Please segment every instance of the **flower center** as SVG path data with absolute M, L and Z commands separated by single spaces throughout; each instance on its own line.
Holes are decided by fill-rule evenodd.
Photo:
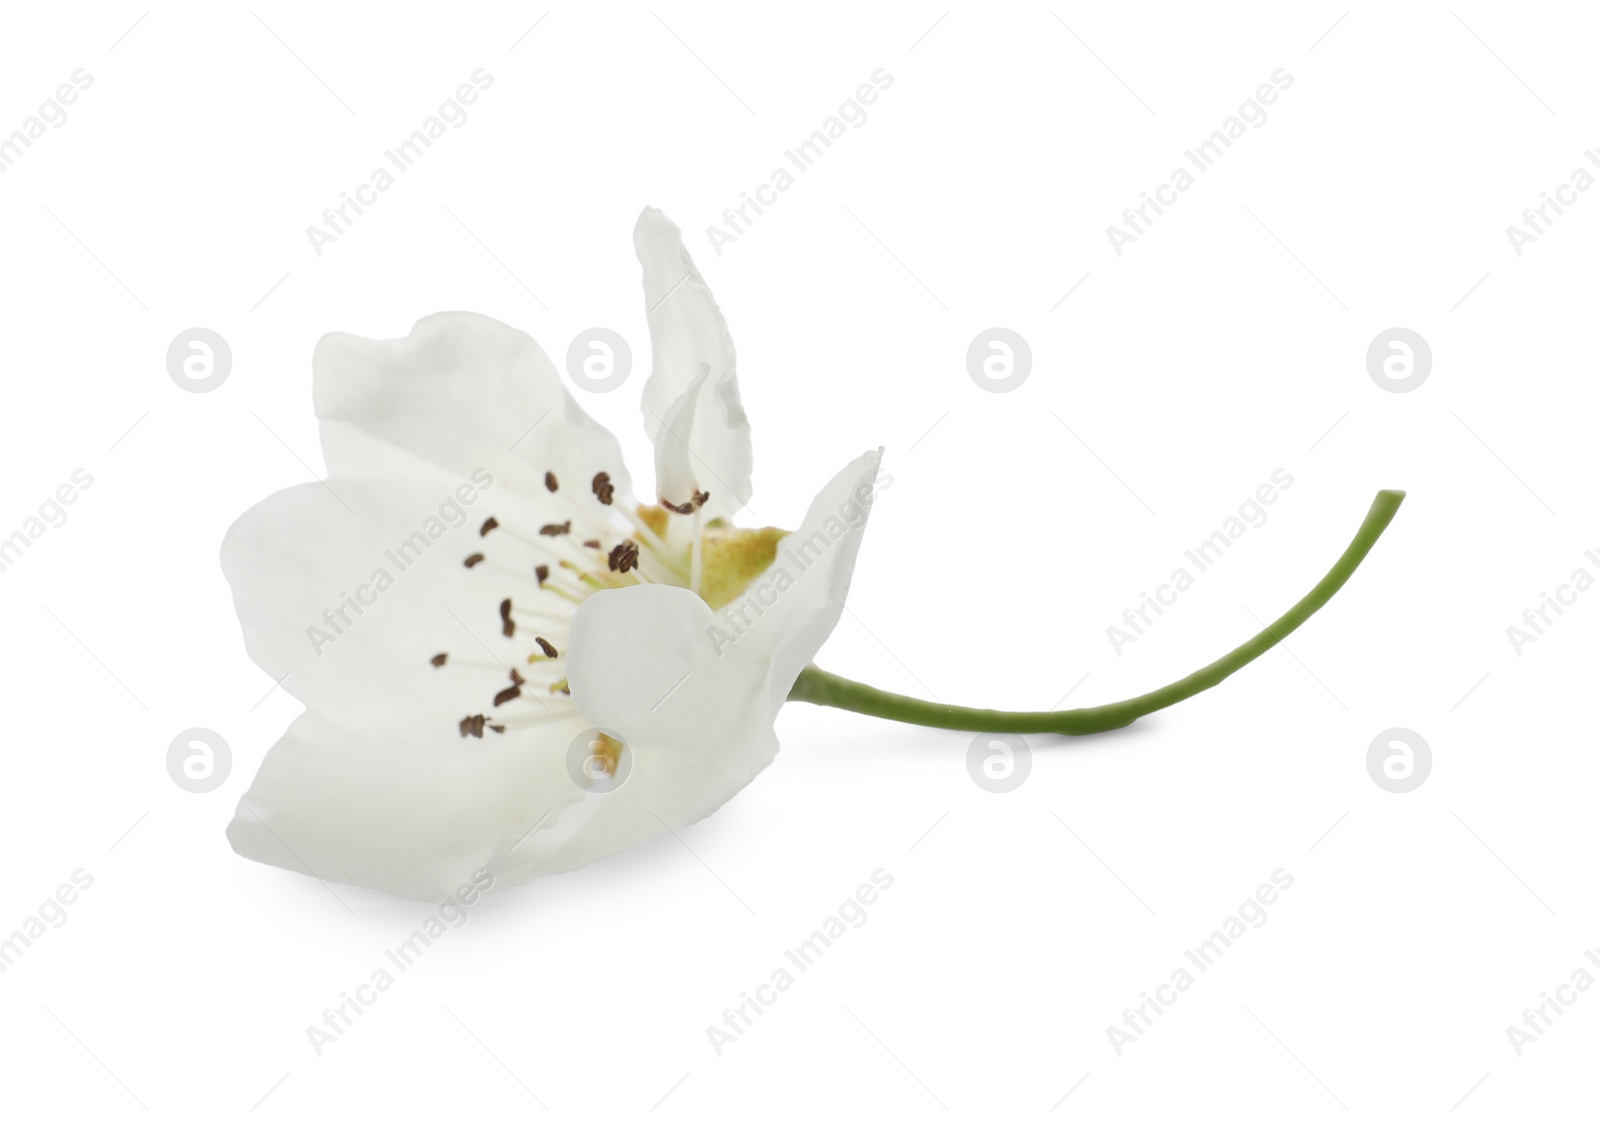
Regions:
M 689 503 L 632 509 L 616 503 L 611 474 L 601 471 L 592 478 L 587 495 L 564 488 L 554 471 L 544 473 L 544 483 L 556 520 L 524 525 L 516 519 L 490 516 L 480 526 L 481 547 L 463 558 L 463 565 L 507 592 L 498 602 L 500 636 L 515 643 L 508 657 L 489 649 L 494 662 L 438 651 L 429 661 L 439 672 L 465 672 L 492 678 L 484 687 L 487 710 L 460 718 L 459 735 L 477 737 L 572 714 L 562 652 L 576 608 L 597 591 L 657 582 L 692 589 L 715 611 L 736 598 L 774 561 L 778 542 L 787 532 L 771 527 L 749 530 L 730 527 L 718 520 L 703 528 L 701 509 L 709 495 L 698 491 Z M 689 519 L 686 545 L 673 547 L 675 519 Z
M 699 594 L 714 611 L 733 601 L 770 567 L 776 557 L 778 542 L 790 532 L 774 527 L 747 529 L 719 525 L 708 528 L 702 535 L 703 571 Z

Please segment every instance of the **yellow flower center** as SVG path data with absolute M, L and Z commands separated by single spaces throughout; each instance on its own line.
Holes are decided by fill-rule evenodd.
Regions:
M 723 526 L 704 531 L 701 538 L 703 564 L 700 594 L 712 610 L 718 610 L 738 597 L 774 562 L 779 541 L 790 532 L 774 527 L 748 529 Z

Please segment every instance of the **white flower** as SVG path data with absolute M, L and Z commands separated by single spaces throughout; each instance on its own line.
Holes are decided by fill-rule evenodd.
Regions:
M 321 878 L 423 899 L 440 899 L 482 868 L 501 887 L 580 866 L 709 814 L 766 768 L 778 749 L 773 723 L 796 678 L 838 623 L 872 496 L 880 452 L 860 456 L 823 487 L 791 542 L 810 546 L 793 554 L 778 530 L 735 530 L 728 521 L 749 499 L 752 454 L 727 326 L 669 219 L 647 208 L 635 228 L 654 354 L 643 400 L 646 430 L 654 444 L 659 505 L 637 506 L 616 440 L 573 402 L 544 351 L 526 334 L 474 313 L 441 313 L 421 320 L 404 340 L 324 336 L 314 354 L 314 396 L 329 479 L 274 494 L 234 523 L 221 553 L 251 657 L 307 708 L 265 758 L 227 833 L 240 855 Z

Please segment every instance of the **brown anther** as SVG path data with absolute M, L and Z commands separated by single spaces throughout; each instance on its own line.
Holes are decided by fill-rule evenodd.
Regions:
M 515 623 L 511 616 L 512 602 L 510 598 L 506 598 L 501 603 L 499 609 L 502 625 L 502 632 L 505 637 L 512 637 L 515 633 Z
M 563 535 L 569 533 L 571 529 L 571 522 L 569 521 L 559 524 L 547 524 L 541 527 L 539 531 L 540 535 L 553 537 Z
M 587 548 L 597 549 L 602 548 L 601 542 L 598 540 L 592 539 L 584 541 L 583 545 Z
M 546 657 L 553 659 L 558 657 L 558 652 L 554 645 L 542 637 L 536 637 L 535 641 Z
M 515 684 L 519 686 L 525 684 L 525 679 L 522 677 L 517 669 L 513 667 L 509 672 L 510 680 Z
M 481 537 L 486 537 L 488 533 L 499 526 L 498 519 L 491 515 L 482 525 L 479 532 Z
M 498 734 L 503 734 L 506 730 L 506 726 L 502 724 L 493 724 L 486 726 L 492 731 Z
M 625 540 L 613 549 L 608 556 L 609 567 L 612 571 L 625 572 L 638 567 L 639 549 L 636 543 L 630 540 Z
M 478 738 L 482 738 L 487 718 L 481 714 L 464 717 L 459 723 L 460 736 L 465 739 L 468 735 Z
M 470 569 L 485 560 L 485 555 L 482 553 L 473 553 L 464 559 L 464 566 Z
M 449 658 L 447 652 L 440 652 L 432 657 L 430 660 L 431 665 L 436 668 L 445 666 Z
M 515 699 L 521 695 L 521 689 L 519 685 L 513 684 L 498 692 L 495 696 L 493 704 L 497 707 L 511 700 Z
M 549 578 L 549 569 L 548 565 L 540 564 L 535 567 L 534 571 L 537 581 L 541 586 Z
M 689 502 L 682 504 L 675 504 L 663 498 L 659 500 L 661 505 L 667 509 L 679 514 L 691 514 L 700 509 L 710 497 L 708 493 L 703 491 L 696 491 Z
M 544 483 L 548 491 L 553 493 L 557 491 L 559 486 L 557 478 L 553 472 L 546 471 L 544 478 Z
M 611 482 L 609 474 L 605 472 L 599 472 L 592 481 L 592 490 L 601 503 L 605 505 L 612 505 L 615 488 Z

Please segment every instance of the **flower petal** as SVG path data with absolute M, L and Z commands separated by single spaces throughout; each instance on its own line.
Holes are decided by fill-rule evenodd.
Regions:
M 655 208 L 644 209 L 634 231 L 635 248 L 641 264 L 652 348 L 652 371 L 643 393 L 644 428 L 655 447 L 658 497 L 678 505 L 690 502 L 696 491 L 708 492 L 707 518 L 730 517 L 748 502 L 751 492 L 752 452 L 749 424 L 738 394 L 735 348 L 722 314 L 683 244 L 680 229 Z
M 439 480 L 377 482 L 342 480 L 300 486 L 272 495 L 237 519 L 223 542 L 222 559 L 250 656 L 286 691 L 341 724 L 354 729 L 399 731 L 421 721 L 454 735 L 454 721 L 489 706 L 500 676 L 490 669 L 475 675 L 454 668 L 436 669 L 427 660 L 443 650 L 492 667 L 497 660 L 513 665 L 528 645 L 503 638 L 498 627 L 500 599 L 518 582 L 507 574 L 465 569 L 462 559 L 480 546 L 477 529 L 486 516 L 520 500 L 494 486 L 459 485 L 454 490 L 442 474 Z M 540 594 L 530 569 L 526 587 L 532 602 L 568 610 L 564 601 Z
M 573 699 L 593 725 L 617 731 L 636 754 L 635 770 L 627 785 L 605 796 L 596 816 L 616 835 L 635 838 L 695 821 L 716 809 L 772 761 L 778 746 L 772 725 L 796 677 L 824 642 L 841 615 L 872 498 L 881 451 L 864 454 L 838 474 L 815 499 L 800 530 L 782 541 L 774 565 L 742 596 L 717 614 L 686 589 L 654 585 L 598 592 L 577 609 L 566 663 Z
M 586 724 L 574 709 L 568 717 L 520 734 L 459 740 L 453 730 L 434 732 L 420 725 L 404 732 L 354 731 L 313 711 L 302 715 L 270 750 L 227 831 L 230 842 L 241 856 L 331 881 L 358 885 L 411 898 L 438 901 L 483 869 L 501 886 L 542 873 L 546 859 L 520 844 L 559 820 L 565 809 L 587 797 L 566 773 L 565 748 Z
M 469 503 L 432 480 L 382 482 L 339 480 L 281 491 L 244 514 L 229 531 L 222 555 L 251 657 L 308 709 L 267 754 L 228 831 L 240 855 L 331 881 L 356 884 L 410 897 L 436 900 L 484 868 L 503 886 L 541 875 L 560 865 L 563 846 L 589 820 L 583 804 L 597 797 L 581 788 L 567 769 L 567 749 L 589 724 L 569 698 L 533 685 L 501 708 L 492 703 L 516 665 L 538 682 L 540 673 L 523 662 L 530 637 L 506 638 L 499 629 L 499 600 L 515 578 L 462 565 L 462 554 L 481 545 L 476 529 L 491 509 L 504 516 L 515 496 L 485 489 Z M 551 611 L 551 623 L 539 629 L 564 651 L 571 606 L 528 581 L 526 603 Z M 508 728 L 479 738 L 461 736 L 458 719 L 479 712 Z M 429 661 L 439 652 L 450 653 L 443 667 Z
M 382 476 L 416 471 L 421 460 L 462 476 L 485 468 L 506 486 L 528 494 L 541 494 L 546 471 L 555 473 L 561 485 L 587 496 L 594 475 L 609 472 L 620 501 L 628 501 L 631 488 L 617 440 L 580 408 L 562 383 L 551 361 L 531 336 L 484 315 L 446 311 L 420 319 L 404 339 L 374 340 L 333 332 L 320 339 L 313 357 L 315 402 L 330 476 Z

